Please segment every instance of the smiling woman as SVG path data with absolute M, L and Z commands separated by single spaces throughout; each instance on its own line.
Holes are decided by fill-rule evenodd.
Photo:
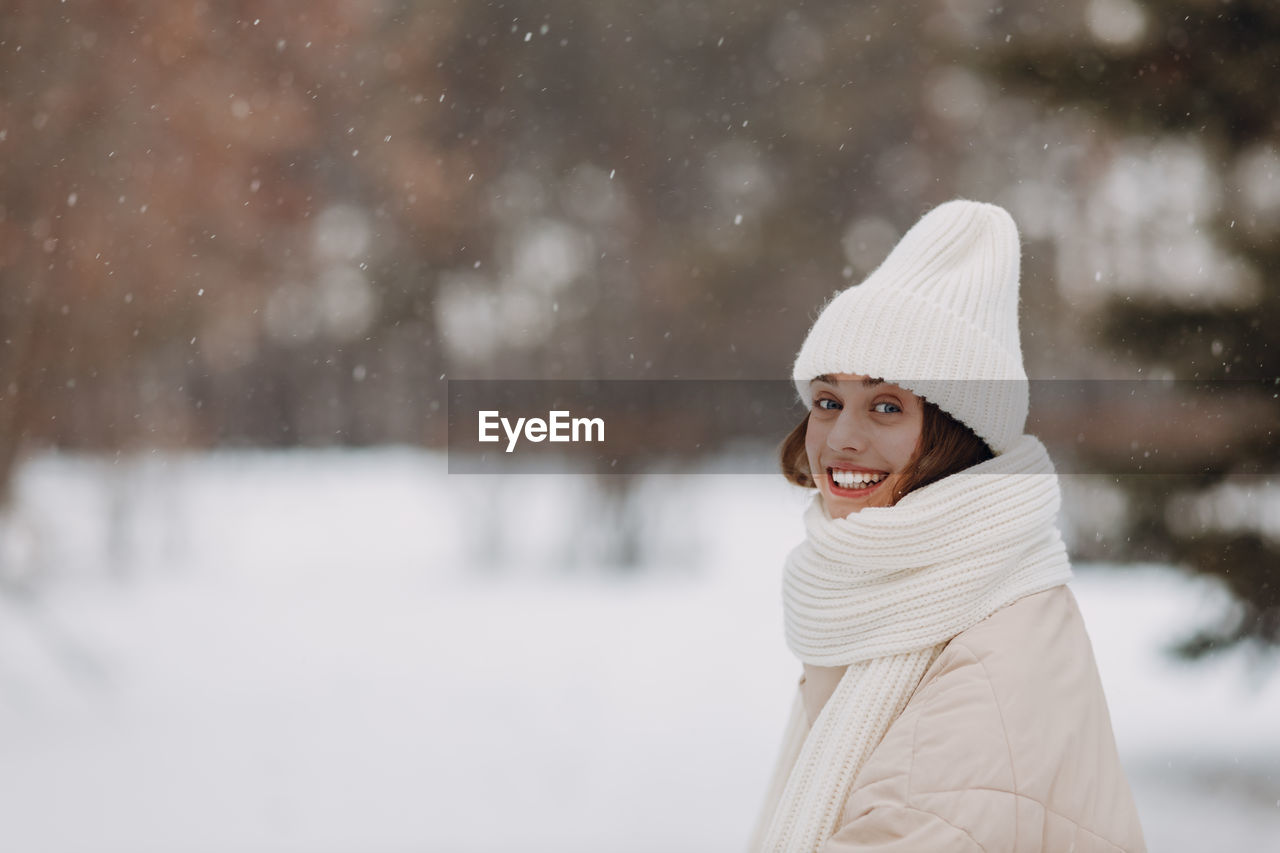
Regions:
M 891 506 L 907 493 L 993 457 L 990 448 L 971 429 L 945 413 L 940 407 L 905 389 L 876 378 L 843 374 L 820 376 L 811 381 L 812 414 L 807 414 L 785 439 L 780 452 L 783 474 L 796 485 L 819 488 L 832 515 L 840 517 L 870 506 Z M 872 461 L 859 454 L 864 448 L 885 458 L 886 467 L 882 469 L 864 467 Z
M 894 497 L 919 447 L 923 420 L 923 400 L 903 388 L 870 377 L 841 375 L 816 377 L 810 384 L 813 397 L 811 422 L 806 431 L 806 455 L 810 470 L 817 473 L 817 483 L 832 516 L 844 516 L 868 506 L 888 506 L 895 502 Z
M 782 576 L 786 640 L 804 668 L 780 755 L 751 849 L 773 853 L 851 853 L 855 851 L 1144 851 L 1138 817 L 1120 761 L 1088 636 L 1068 583 L 1073 575 L 1056 522 L 1061 496 L 1053 465 L 1040 441 L 1023 432 L 1029 404 L 1018 331 L 1019 242 L 1011 216 L 994 205 L 956 200 L 936 208 L 913 227 L 867 280 L 837 296 L 820 314 L 796 358 L 792 379 L 809 412 L 780 447 L 784 475 L 817 493 L 805 514 L 806 538 L 789 554 Z

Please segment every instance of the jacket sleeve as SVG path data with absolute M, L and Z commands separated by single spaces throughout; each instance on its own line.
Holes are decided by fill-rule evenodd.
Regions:
M 1000 714 L 992 702 L 992 690 L 979 661 L 963 647 L 954 644 L 931 669 L 916 694 L 863 767 L 845 803 L 837 830 L 821 853 L 906 853 L 910 851 L 963 851 L 967 853 L 1012 853 L 1017 822 L 1017 805 L 1010 765 L 1010 751 Z
M 819 849 L 820 853 L 915 853 L 919 851 L 948 851 L 952 853 L 986 853 L 985 848 L 966 832 L 934 813 L 904 805 L 887 805 L 874 808 L 847 823 Z
M 924 677 L 914 696 L 858 773 L 824 853 L 905 853 L 912 850 L 999 853 L 1027 850 L 1121 853 L 1145 850 L 1136 813 L 1119 760 L 1087 634 L 1068 590 L 1061 587 L 1017 601 L 950 642 Z

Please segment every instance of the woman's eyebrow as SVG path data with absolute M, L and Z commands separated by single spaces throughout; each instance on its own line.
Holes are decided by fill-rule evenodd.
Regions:
M 832 385 L 839 385 L 834 376 L 830 374 L 821 374 L 809 381 L 811 385 L 816 382 L 821 382 Z M 885 380 L 881 378 L 864 377 L 861 381 L 862 387 L 872 387 L 884 384 Z

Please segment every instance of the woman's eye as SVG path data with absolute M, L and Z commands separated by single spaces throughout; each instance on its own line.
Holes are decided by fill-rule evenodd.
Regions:
M 839 404 L 834 400 L 827 398 L 822 398 L 814 402 L 814 407 L 818 409 L 827 410 L 834 410 L 839 408 Z
M 901 413 L 902 409 L 897 404 L 886 401 L 877 402 L 873 407 L 873 411 L 886 414 L 895 413 Z

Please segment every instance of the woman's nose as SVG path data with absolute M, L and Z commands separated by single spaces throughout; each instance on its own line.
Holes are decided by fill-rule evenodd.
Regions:
M 827 435 L 829 447 L 836 450 L 863 450 L 866 441 L 865 427 L 857 413 L 848 409 L 843 409 Z

